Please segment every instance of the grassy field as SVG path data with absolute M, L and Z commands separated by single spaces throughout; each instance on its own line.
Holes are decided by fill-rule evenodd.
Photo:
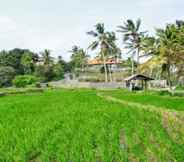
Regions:
M 43 93 L 26 94 L 1 97 L 0 100 L 0 161 L 5 162 L 97 162 L 122 162 L 147 161 L 164 162 L 173 161 L 184 162 L 184 103 L 183 98 L 174 98 L 142 93 L 133 94 L 124 90 L 108 91 L 87 90 L 83 89 L 77 90 L 62 90 L 49 90 Z

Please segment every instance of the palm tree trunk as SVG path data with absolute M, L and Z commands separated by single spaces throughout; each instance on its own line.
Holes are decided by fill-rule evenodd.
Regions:
M 169 64 L 167 70 L 167 76 L 168 74 L 167 78 L 170 91 L 172 87 L 171 79 L 170 68 Z
M 137 65 L 139 65 L 139 47 L 137 50 Z
M 134 75 L 134 54 L 132 54 L 132 75 Z
M 111 69 L 111 65 L 109 65 L 108 69 L 109 67 L 109 72 L 110 82 L 112 82 L 112 76 Z
M 103 62 L 105 74 L 105 82 L 108 82 L 107 70 L 105 57 L 103 49 L 102 52 Z
M 82 63 L 81 70 L 83 73 L 84 71 L 84 63 Z
M 138 70 L 139 64 L 139 60 L 140 62 L 139 57 L 139 47 L 137 50 L 137 70 L 136 70 L 138 74 L 139 72 L 139 68 Z

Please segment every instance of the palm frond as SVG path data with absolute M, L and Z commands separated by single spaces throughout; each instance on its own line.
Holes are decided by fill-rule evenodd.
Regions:
M 94 41 L 88 48 L 88 49 L 94 50 L 98 47 L 99 43 L 96 41 Z
M 87 31 L 87 34 L 92 36 L 97 37 L 99 35 L 97 33 L 93 31 L 89 31 L 88 33 Z
M 136 22 L 136 31 L 139 31 L 141 23 L 141 19 L 138 19 Z
M 96 27 L 96 31 L 100 34 L 104 34 L 105 30 L 104 24 L 103 23 L 99 23 L 94 27 Z

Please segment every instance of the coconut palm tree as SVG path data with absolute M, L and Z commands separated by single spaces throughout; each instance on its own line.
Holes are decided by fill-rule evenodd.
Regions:
M 113 53 L 112 52 L 115 46 L 115 43 L 116 37 L 114 32 L 106 32 L 105 29 L 104 24 L 99 23 L 95 26 L 95 30 L 93 31 L 88 32 L 86 33 L 92 36 L 97 39 L 88 47 L 88 48 L 92 50 L 96 50 L 99 46 L 100 50 L 100 54 L 99 52 L 101 59 L 102 57 L 103 63 L 105 74 L 105 82 L 108 82 L 108 78 L 106 61 L 109 55 Z
M 71 58 L 72 61 L 74 65 L 74 68 L 81 68 L 81 71 L 84 71 L 84 69 L 87 63 L 87 61 L 89 57 L 89 55 L 87 55 L 86 51 L 83 49 L 75 45 L 76 46 L 73 46 L 71 51 L 68 52 L 72 53 Z
M 166 76 L 170 89 L 172 85 L 171 77 L 171 73 L 174 67 L 173 65 L 177 62 L 178 57 L 180 54 L 182 46 L 180 46 L 180 40 L 179 42 L 178 32 L 175 25 L 167 25 L 165 29 L 157 29 L 157 35 L 159 38 L 159 57 L 161 57 L 164 62 L 162 65 L 163 74 L 164 73 L 166 73 Z
M 41 53 L 43 61 L 43 63 L 46 67 L 47 66 L 53 63 L 53 59 L 50 55 L 51 51 L 50 53 L 50 50 L 46 49 L 42 52 Z
M 123 33 L 123 41 L 124 41 L 126 45 L 125 48 L 129 49 L 128 55 L 130 53 L 132 53 L 132 74 L 134 74 L 134 63 L 133 65 L 135 55 L 137 55 L 137 64 L 139 64 L 139 60 L 141 47 L 141 40 L 143 36 L 146 32 L 141 32 L 140 29 L 141 24 L 141 20 L 139 19 L 135 22 L 132 20 L 128 19 L 124 24 L 123 26 L 118 26 L 118 32 Z
M 171 89 L 172 83 L 172 74 L 176 73 L 177 71 L 180 72 L 180 65 L 183 64 L 184 58 L 184 43 L 183 39 L 184 33 L 184 25 L 181 24 L 183 23 L 176 22 L 176 24 L 173 24 L 167 25 L 165 29 L 157 29 L 156 32 L 157 37 L 156 38 L 147 38 L 142 41 L 142 46 L 144 51 L 149 54 L 154 54 L 154 55 L 145 65 L 140 68 L 145 69 L 146 65 L 148 70 L 149 69 L 157 68 L 161 69 L 161 76 L 162 76 L 167 79 L 168 84 Z

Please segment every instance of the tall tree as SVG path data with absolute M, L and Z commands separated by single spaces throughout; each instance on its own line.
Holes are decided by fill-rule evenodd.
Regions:
M 21 63 L 23 67 L 24 71 L 24 74 L 31 74 L 33 72 L 34 68 L 34 62 L 32 54 L 30 52 L 26 52 L 22 55 L 21 59 Z
M 58 60 L 56 64 L 54 66 L 54 70 L 55 78 L 54 76 L 55 80 L 59 80 L 64 78 L 64 67 L 65 65 L 63 60 L 61 56 L 58 56 Z
M 87 61 L 89 57 L 85 51 L 85 50 L 77 46 L 73 46 L 71 51 L 70 52 L 72 53 L 71 57 L 71 61 L 73 64 L 73 68 L 76 69 L 81 69 L 83 72 L 86 65 L 87 65 Z
M 92 42 L 92 43 L 89 47 L 89 49 L 94 50 L 96 50 L 99 46 L 100 50 L 100 54 L 99 52 L 101 59 L 102 57 L 104 67 L 105 75 L 105 82 L 108 82 L 108 73 L 107 68 L 106 61 L 109 55 L 113 53 L 112 52 L 115 46 L 115 39 L 116 41 L 115 33 L 111 32 L 106 32 L 105 29 L 104 24 L 99 23 L 95 26 L 95 30 L 93 31 L 88 32 L 87 34 L 88 34 L 94 37 L 96 40 Z
M 52 80 L 55 76 L 54 71 L 54 62 L 52 56 L 51 58 L 50 50 L 46 50 L 48 49 L 45 50 L 42 52 L 41 53 L 42 56 L 41 57 L 42 60 L 41 60 L 43 63 L 43 65 L 38 65 L 36 69 L 36 75 L 39 77 L 41 77 L 41 79 L 43 82 L 47 82 Z
M 21 62 L 22 57 L 25 53 L 29 53 L 32 56 L 34 63 L 37 61 L 38 57 L 38 55 L 28 50 L 24 49 L 17 49 L 19 48 L 8 51 L 1 51 L 0 54 L 0 66 L 9 66 L 15 69 L 17 75 L 18 74 L 24 74 L 24 68 Z
M 156 37 L 155 39 L 151 38 L 147 39 L 147 41 L 143 41 L 144 46 L 144 50 L 147 54 L 151 53 L 155 55 L 146 63 L 141 67 L 144 69 L 151 69 L 151 71 L 154 69 L 158 69 L 155 71 L 159 72 L 160 70 L 160 75 L 166 79 L 170 88 L 171 89 L 173 76 L 177 74 L 180 75 L 184 72 L 182 72 L 183 67 L 182 65 L 184 61 L 184 38 L 183 40 L 184 32 L 184 23 L 181 21 L 176 21 L 176 23 L 174 24 L 169 24 L 163 29 L 157 29 L 156 32 Z
M 161 58 L 165 61 L 162 66 L 163 72 L 166 72 L 166 75 L 169 86 L 171 89 L 172 84 L 171 77 L 171 72 L 176 69 L 175 65 L 176 65 L 178 61 L 183 60 L 184 62 L 184 44 L 181 37 L 183 37 L 180 32 L 180 31 L 176 26 L 175 24 L 170 24 L 172 25 L 167 25 L 165 29 L 157 29 L 157 35 L 159 38 L 159 54 Z
M 46 49 L 42 52 L 41 53 L 43 61 L 43 64 L 49 66 L 47 65 L 51 65 L 53 62 L 53 57 L 52 59 L 50 52 L 51 54 L 50 50 Z
M 137 64 L 139 64 L 139 60 L 141 47 L 141 40 L 143 36 L 146 33 L 141 31 L 140 32 L 141 20 L 139 19 L 135 22 L 132 20 L 128 19 L 124 24 L 123 26 L 118 26 L 118 32 L 123 33 L 123 41 L 124 41 L 126 45 L 125 48 L 129 49 L 130 51 L 127 53 L 132 53 L 132 74 L 134 74 L 134 60 L 135 54 L 137 57 Z

